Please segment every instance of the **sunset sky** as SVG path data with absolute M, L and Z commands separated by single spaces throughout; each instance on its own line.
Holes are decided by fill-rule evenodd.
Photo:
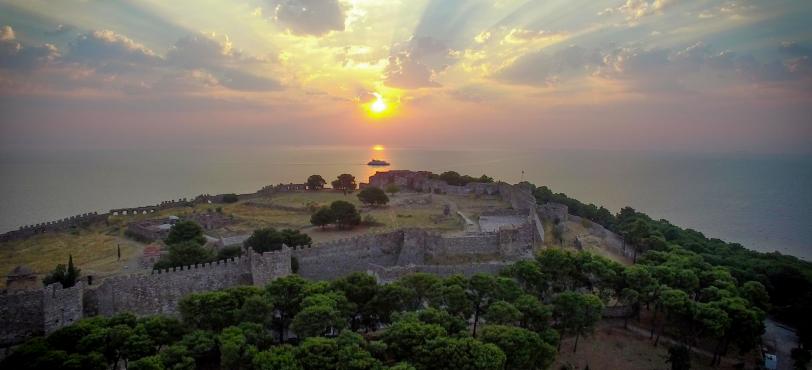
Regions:
M 812 151 L 812 1 L 755 0 L 612 0 L 487 1 L 467 0 L 397 0 L 79 1 L 0 0 L 0 145 L 9 148 L 307 144 L 353 145 L 530 147 L 786 153 Z M 378 93 L 387 106 L 380 115 L 369 111 Z

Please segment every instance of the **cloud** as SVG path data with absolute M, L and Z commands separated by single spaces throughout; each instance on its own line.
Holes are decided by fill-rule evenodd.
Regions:
M 384 81 L 388 86 L 409 89 L 441 86 L 436 80 L 438 74 L 447 68 L 454 59 L 451 55 L 451 50 L 443 41 L 427 36 L 414 36 L 407 42 L 405 47 L 395 47 L 396 51 L 389 57 L 389 62 L 384 71 Z
M 125 36 L 109 30 L 100 30 L 79 35 L 69 46 L 69 51 L 65 56 L 64 61 L 71 63 L 77 63 L 95 68 L 99 72 L 115 74 L 137 71 L 156 66 L 162 63 L 162 58 L 153 51 Z
M 216 66 L 218 67 L 240 59 L 240 55 L 232 49 L 231 43 L 227 39 L 222 43 L 214 39 L 202 34 L 190 35 L 180 38 L 167 53 L 166 58 L 169 63 L 180 67 L 189 68 L 200 68 Z
M 538 52 L 525 55 L 498 72 L 494 77 L 506 83 L 541 86 L 557 85 L 567 78 L 594 76 L 611 80 L 624 81 L 628 86 L 638 90 L 651 91 L 683 91 L 695 85 L 701 85 L 713 79 L 722 79 L 716 81 L 733 81 L 737 78 L 745 81 L 767 83 L 807 80 L 812 78 L 809 56 L 796 54 L 804 50 L 796 45 L 783 44 L 794 57 L 783 59 L 772 59 L 765 62 L 758 61 L 753 55 L 736 53 L 730 50 L 716 51 L 708 45 L 699 42 L 681 49 L 648 48 L 633 44 L 607 49 L 587 49 L 577 46 L 569 46 L 554 53 Z
M 55 29 L 47 31 L 45 31 L 45 35 L 50 36 L 59 36 L 65 34 L 66 34 L 75 30 L 75 27 L 74 27 L 70 25 L 59 24 Z
M 627 20 L 633 23 L 645 17 L 656 14 L 660 14 L 667 8 L 677 3 L 677 0 L 654 0 L 650 1 L 646 0 L 626 0 L 626 2 L 615 8 L 607 8 L 597 14 L 600 15 L 609 15 L 617 13 L 625 15 Z
M 270 5 L 274 8 L 273 17 L 275 21 L 287 28 L 291 33 L 299 35 L 321 36 L 329 33 L 333 31 L 344 31 L 345 27 L 346 10 L 343 4 L 338 0 L 271 0 Z
M 249 66 L 265 62 L 258 59 L 245 56 L 240 52 L 234 49 L 229 39 L 225 37 L 223 43 L 217 40 L 204 34 L 186 36 L 178 40 L 166 56 L 167 63 L 172 66 L 187 69 L 203 69 L 209 72 L 221 85 L 231 89 L 245 91 L 264 91 L 281 89 L 281 85 L 277 80 L 243 71 Z
M 53 44 L 45 44 L 41 46 L 25 46 L 16 39 L 16 34 L 11 26 L 5 25 L 0 30 L 0 68 L 11 69 L 33 69 L 45 64 L 52 62 L 60 56 L 59 51 Z
M 510 83 L 532 85 L 549 85 L 554 84 L 564 76 L 580 74 L 603 63 L 601 56 L 597 51 L 591 51 L 578 46 L 572 45 L 559 50 L 551 54 L 543 51 L 528 54 L 520 58 L 515 62 L 496 73 L 496 78 Z

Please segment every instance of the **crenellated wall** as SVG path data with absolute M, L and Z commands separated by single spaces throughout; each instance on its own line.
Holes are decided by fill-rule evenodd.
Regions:
M 292 254 L 299 260 L 299 275 L 309 279 L 324 280 L 333 279 L 354 272 L 368 270 L 369 266 L 395 267 L 422 266 L 447 266 L 442 269 L 469 269 L 465 266 L 487 266 L 476 262 L 482 260 L 489 260 L 502 263 L 532 257 L 533 239 L 533 229 L 529 223 L 517 228 L 502 229 L 495 233 L 480 233 L 455 236 L 443 236 L 419 229 L 407 229 L 334 241 L 292 250 Z M 401 273 L 407 271 L 400 268 Z
M 22 226 L 17 230 L 10 231 L 6 233 L 0 234 L 0 241 L 7 241 L 25 238 L 38 234 L 49 232 L 53 232 L 66 231 L 73 227 L 83 227 L 95 223 L 104 221 L 108 218 L 106 214 L 100 214 L 93 212 L 69 217 L 60 220 L 47 222 L 31 225 Z

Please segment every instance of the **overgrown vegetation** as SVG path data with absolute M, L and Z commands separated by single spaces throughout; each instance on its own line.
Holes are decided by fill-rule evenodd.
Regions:
M 634 248 L 635 256 L 645 253 L 641 262 L 646 263 L 667 261 L 674 255 L 682 256 L 693 263 L 707 267 L 710 271 L 720 271 L 731 284 L 747 282 L 746 299 L 757 300 L 759 309 L 768 313 L 798 329 L 802 348 L 812 348 L 812 322 L 808 316 L 812 309 L 812 264 L 789 255 L 783 255 L 778 252 L 762 253 L 747 249 L 736 243 L 728 243 L 718 239 L 706 237 L 696 230 L 679 228 L 665 220 L 656 220 L 630 207 L 623 208 L 617 215 L 613 215 L 607 209 L 590 204 L 584 204 L 561 193 L 554 193 L 546 187 L 535 188 L 535 195 L 539 203 L 554 202 L 567 204 L 570 213 L 587 218 L 623 236 L 628 246 Z M 704 292 L 716 296 L 727 294 L 727 292 Z M 702 292 L 695 291 L 689 297 L 693 298 Z M 730 288 L 718 287 L 726 291 Z M 735 320 L 735 325 L 741 324 Z
M 694 252 L 677 249 L 667 252 L 649 251 L 636 266 L 628 267 L 588 253 L 574 254 L 554 249 L 543 251 L 537 258 L 516 263 L 498 276 L 481 274 L 467 278 L 457 275 L 444 278 L 429 274 L 412 274 L 386 285 L 377 284 L 374 278 L 364 273 L 354 273 L 330 282 L 311 282 L 294 275 L 274 280 L 265 287 L 236 287 L 220 291 L 196 293 L 185 297 L 179 305 L 180 320 L 161 316 L 137 318 L 127 314 L 85 319 L 42 338 L 35 338 L 18 347 L 0 366 L 15 369 L 75 368 L 100 369 L 123 366 L 133 369 L 412 369 L 418 370 L 439 369 L 545 369 L 554 361 L 560 335 L 576 338 L 572 350 L 577 351 L 577 338 L 591 334 L 605 306 L 619 302 L 632 306 L 636 312 L 647 308 L 653 312 L 652 339 L 665 333 L 689 348 L 701 341 L 714 341 L 717 355 L 735 347 L 743 352 L 752 349 L 762 331 L 764 293 L 755 282 L 738 283 L 725 268 L 709 266 Z M 674 353 L 670 358 L 684 366 L 684 353 Z
M 69 255 L 68 263 L 67 266 L 59 263 L 53 271 L 44 277 L 43 282 L 45 286 L 56 283 L 60 283 L 63 288 L 68 288 L 74 286 L 79 279 L 81 272 L 82 271 L 74 266 L 72 255 Z

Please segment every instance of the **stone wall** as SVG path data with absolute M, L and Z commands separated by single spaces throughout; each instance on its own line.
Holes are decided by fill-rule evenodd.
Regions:
M 107 220 L 107 215 L 93 212 L 69 217 L 60 220 L 47 222 L 31 225 L 22 226 L 17 230 L 10 231 L 0 235 L 0 241 L 8 241 L 26 238 L 35 235 L 50 232 L 55 232 L 66 231 L 73 227 L 83 227 L 95 223 Z
M 369 263 L 389 266 L 397 263 L 402 246 L 403 238 L 403 231 L 368 235 L 316 244 L 311 247 L 297 248 L 292 251 L 292 255 L 298 259 L 299 267 L 298 274 L 305 278 L 320 280 L 333 279 L 355 271 L 364 271 Z
M 455 265 L 420 265 L 398 266 L 385 267 L 380 265 L 370 264 L 367 268 L 367 273 L 375 277 L 379 283 L 390 283 L 406 275 L 416 273 L 429 273 L 441 276 L 449 276 L 459 274 L 469 277 L 478 273 L 497 274 L 511 264 L 504 262 L 489 262 L 487 263 L 479 263 Z
M 0 295 L 0 347 L 6 347 L 20 343 L 31 337 L 44 334 L 43 290 L 36 290 L 34 291 L 24 291 Z
M 139 315 L 166 314 L 177 314 L 178 303 L 184 296 L 195 292 L 219 290 L 240 285 L 264 285 L 275 278 L 291 274 L 290 260 L 291 256 L 290 249 L 286 247 L 279 251 L 260 254 L 252 253 L 239 257 L 214 262 L 155 271 L 150 274 L 137 274 L 107 278 L 98 288 L 88 290 L 86 299 L 88 306 L 87 314 L 111 315 L 122 312 L 129 312 Z
M 333 279 L 354 272 L 367 270 L 370 265 L 387 267 L 430 266 L 444 266 L 448 269 L 463 269 L 481 264 L 470 262 L 484 260 L 491 260 L 499 262 L 512 261 L 532 257 L 533 233 L 533 226 L 528 223 L 516 228 L 501 229 L 496 233 L 478 233 L 455 236 L 444 236 L 417 229 L 407 229 L 346 239 L 295 249 L 291 252 L 299 261 L 299 275 L 309 279 L 322 280 Z
M 42 291 L 43 295 L 43 310 L 44 330 L 45 334 L 49 334 L 62 327 L 69 325 L 83 317 L 83 299 L 84 283 L 80 281 L 74 286 L 69 288 L 63 289 L 60 283 L 57 283 L 46 286 Z

